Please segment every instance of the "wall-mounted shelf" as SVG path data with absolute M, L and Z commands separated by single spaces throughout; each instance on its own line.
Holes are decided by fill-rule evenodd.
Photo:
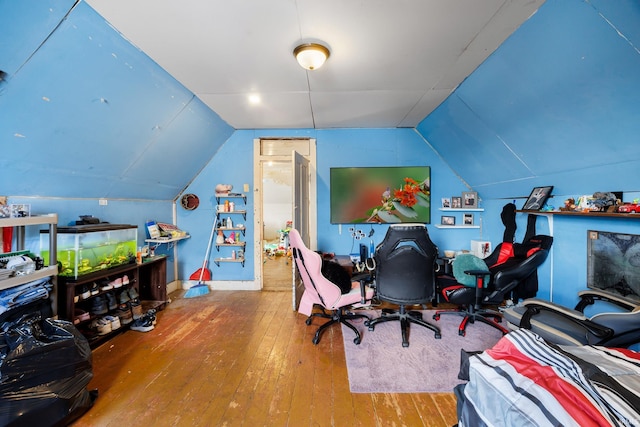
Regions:
M 244 268 L 244 264 L 245 260 L 243 256 L 242 258 L 235 258 L 237 259 L 229 258 L 218 258 L 214 259 L 214 263 L 218 266 L 220 266 L 220 263 L 241 263 Z
M 163 244 L 168 244 L 167 248 L 172 248 L 175 243 L 179 241 L 187 239 L 191 237 L 190 235 L 186 235 L 184 236 L 177 237 L 173 238 L 163 239 L 162 238 L 156 239 L 145 239 L 146 244 L 147 243 L 154 244 L 154 248 L 156 248 Z
M 590 212 L 568 211 L 538 211 L 518 210 L 515 212 L 530 214 L 549 216 L 574 216 L 590 218 L 595 218 L 602 217 L 609 218 L 632 219 L 640 219 L 640 214 L 628 213 L 604 212 Z
M 439 208 L 440 211 L 455 212 L 483 212 L 485 208 Z
M 448 225 L 437 224 L 433 225 L 437 228 L 442 229 L 477 229 L 481 227 L 478 225 Z

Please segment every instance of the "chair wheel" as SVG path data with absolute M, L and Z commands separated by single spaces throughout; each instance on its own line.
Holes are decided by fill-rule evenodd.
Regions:
M 440 333 L 436 333 L 435 335 L 435 339 L 441 339 L 441 337 L 442 337 Z
M 407 342 L 403 342 L 402 345 L 403 348 L 409 347 L 409 343 Z
M 361 343 L 361 339 L 359 337 L 355 337 L 353 341 L 355 345 L 359 345 Z
M 370 322 L 370 319 L 368 319 L 364 321 L 364 325 L 367 326 L 369 326 Z
M 305 322 L 307 324 L 305 325 L 310 325 L 312 323 L 312 319 L 311 318 L 307 318 Z
M 375 326 L 369 326 L 368 329 L 368 331 L 374 331 Z
M 440 315 L 438 314 L 434 314 L 433 317 L 434 320 L 438 321 L 440 319 Z
M 459 333 L 459 335 L 464 337 L 466 334 L 465 330 L 459 330 L 458 335 Z

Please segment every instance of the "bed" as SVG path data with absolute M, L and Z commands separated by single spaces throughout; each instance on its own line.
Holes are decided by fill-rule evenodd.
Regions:
M 472 356 L 468 359 L 468 383 L 458 386 L 455 391 L 458 401 L 458 426 L 640 426 L 640 353 L 630 350 L 591 346 L 559 346 L 545 342 L 542 338 L 530 331 L 521 329 L 505 335 L 493 348 Z

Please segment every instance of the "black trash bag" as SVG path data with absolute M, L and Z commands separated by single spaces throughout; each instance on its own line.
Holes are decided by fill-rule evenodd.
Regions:
M 86 387 L 93 376 L 91 350 L 86 339 L 70 322 L 48 318 L 44 319 L 37 313 L 26 315 L 11 323 L 7 322 L 1 325 L 0 336 L 0 426 L 63 426 L 71 423 L 91 408 L 97 396 L 96 392 L 89 392 Z

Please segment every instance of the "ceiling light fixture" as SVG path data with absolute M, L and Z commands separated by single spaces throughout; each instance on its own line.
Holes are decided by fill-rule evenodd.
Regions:
M 300 66 L 308 70 L 314 70 L 321 67 L 330 55 L 329 49 L 323 45 L 316 43 L 306 43 L 296 47 L 293 52 Z

